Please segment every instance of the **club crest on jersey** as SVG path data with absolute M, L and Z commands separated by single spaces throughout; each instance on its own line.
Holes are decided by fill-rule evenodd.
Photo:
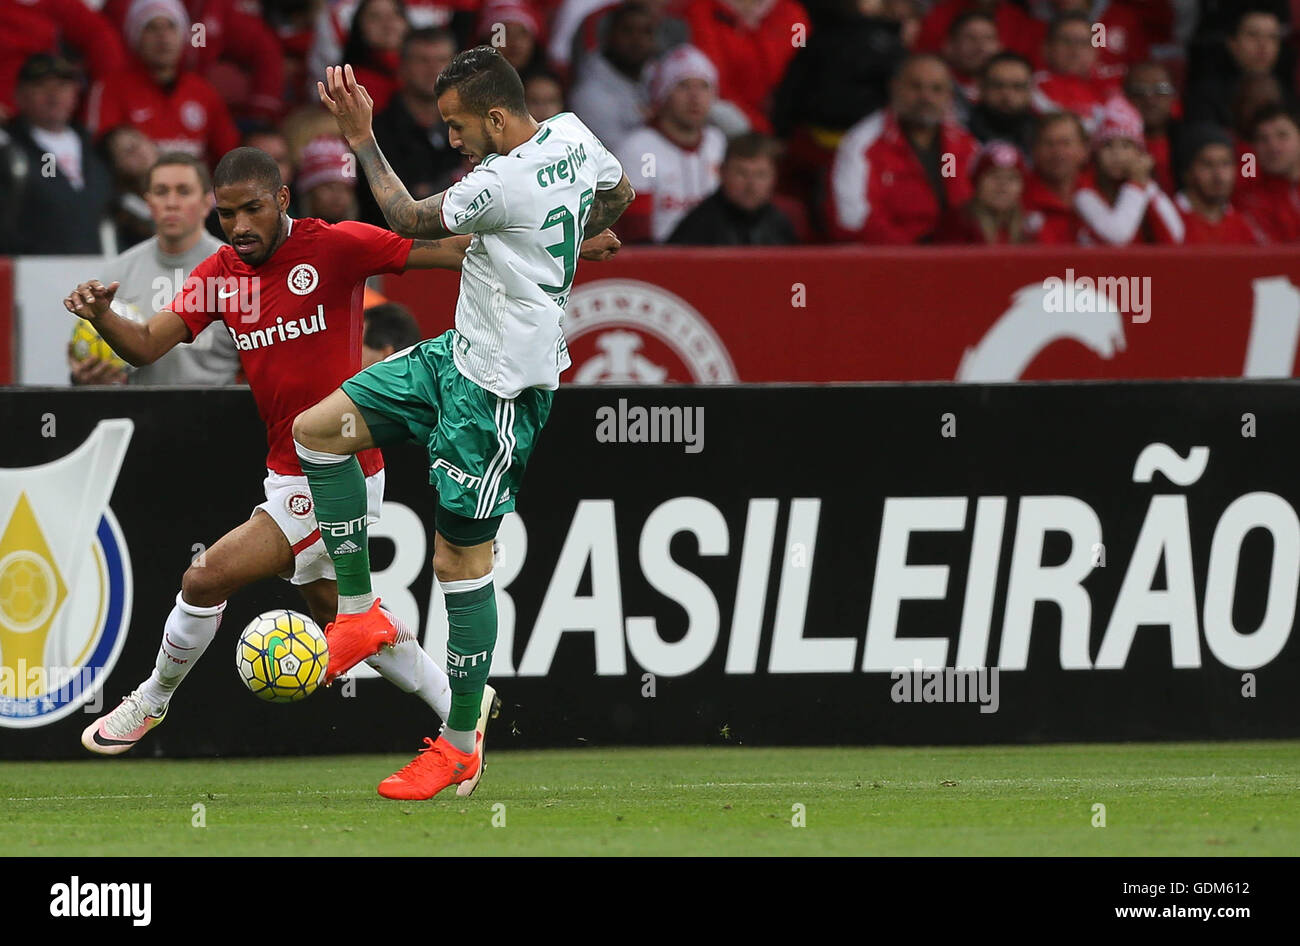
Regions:
M 311 515 L 313 507 L 312 497 L 308 493 L 294 492 L 286 498 L 286 508 L 289 514 L 299 519 L 305 519 Z
M 290 291 L 300 296 L 309 294 L 317 288 L 319 281 L 318 271 L 309 264 L 304 263 L 296 265 L 289 273 L 287 279 L 287 285 Z

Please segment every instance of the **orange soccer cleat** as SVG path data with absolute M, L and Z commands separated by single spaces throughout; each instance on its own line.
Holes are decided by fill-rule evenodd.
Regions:
M 380 602 L 377 598 L 369 610 L 361 614 L 340 614 L 325 629 L 329 658 L 323 684 L 329 685 L 360 662 L 376 654 L 384 646 L 393 646 L 397 641 L 398 629 L 392 617 L 380 608 Z
M 476 752 L 464 754 L 440 736 L 437 741 L 425 736 L 426 748 L 421 750 L 415 759 L 400 770 L 382 781 L 378 787 L 379 794 L 385 798 L 405 800 L 429 800 L 446 787 L 473 778 L 480 766 L 480 756 L 477 750 L 482 738 L 480 734 L 476 740 Z

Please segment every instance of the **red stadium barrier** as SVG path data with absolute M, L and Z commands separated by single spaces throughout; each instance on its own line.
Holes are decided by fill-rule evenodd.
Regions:
M 1064 249 L 803 247 L 790 249 L 626 249 L 612 262 L 580 266 L 565 322 L 574 364 L 566 381 L 787 382 L 1232 377 L 1294 376 L 1300 333 L 1300 249 L 1278 247 Z M 451 274 L 424 271 L 389 278 L 384 291 L 413 311 L 429 335 L 452 326 L 458 280 Z

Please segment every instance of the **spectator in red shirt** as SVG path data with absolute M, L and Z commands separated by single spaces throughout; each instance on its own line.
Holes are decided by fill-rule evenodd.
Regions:
M 990 15 L 996 23 L 1002 47 L 1018 53 L 1033 60 L 1039 55 L 1044 32 L 1043 26 L 1015 3 L 1005 0 L 940 0 L 929 12 L 923 22 L 915 46 L 917 52 L 940 52 L 952 22 L 963 13 L 974 10 Z
M 1102 121 L 1093 141 L 1095 152 L 1093 183 L 1080 186 L 1074 194 L 1074 207 L 1081 221 L 1080 242 L 1116 246 L 1155 242 L 1162 228 L 1169 233 L 1168 242 L 1182 242 L 1183 233 L 1182 220 L 1171 200 L 1152 178 L 1153 162 L 1144 147 L 1142 118 L 1134 107 L 1121 96 L 1116 96 L 1104 108 Z
M 1156 181 L 1166 193 L 1176 193 L 1174 158 L 1181 124 L 1174 117 L 1174 108 L 1177 103 L 1176 90 L 1166 66 L 1155 62 L 1144 62 L 1131 67 L 1125 80 L 1124 94 L 1142 116 L 1146 149 L 1154 161 Z
M 135 57 L 132 68 L 93 85 L 87 107 L 89 128 L 98 136 L 121 124 L 131 125 L 155 141 L 160 151 L 183 151 L 215 164 L 225 152 L 238 145 L 239 136 L 223 99 L 209 83 L 200 76 L 181 67 L 181 59 L 190 30 L 189 18 L 178 0 L 133 0 L 126 17 L 125 38 Z
M 1188 129 L 1179 152 L 1180 170 L 1185 185 L 1174 201 L 1183 221 L 1184 235 L 1181 242 L 1187 244 L 1237 244 L 1252 245 L 1262 242 L 1262 236 L 1256 232 L 1247 218 L 1233 207 L 1232 198 L 1240 170 L 1232 135 L 1217 126 L 1201 124 Z M 1158 234 L 1157 242 L 1166 243 L 1178 242 L 1163 228 Z
M 686 12 L 693 44 L 709 57 L 719 71 L 719 102 L 713 117 L 724 131 L 733 134 L 751 129 L 770 134 L 769 100 L 797 49 L 794 41 L 801 33 L 805 40 L 810 29 L 809 20 L 802 6 L 794 0 L 695 0 Z
M 282 111 L 284 103 L 284 56 L 280 42 L 261 14 L 259 5 L 254 3 L 251 10 L 237 0 L 182 0 L 193 26 L 185 44 L 183 67 L 194 71 L 215 84 L 230 86 L 237 95 L 238 105 L 232 104 L 230 109 L 241 116 L 266 121 L 274 120 Z M 106 0 L 102 12 L 120 29 L 124 27 L 131 0 Z M 202 27 L 201 35 L 194 32 L 195 27 Z M 231 82 L 232 74 L 238 78 Z
M 35 53 L 55 53 L 63 45 L 70 47 L 79 54 L 92 81 L 103 79 L 121 71 L 127 60 L 126 51 L 112 24 L 80 0 L 0 0 L 0 122 L 15 114 L 14 92 L 20 67 Z
M 974 161 L 971 174 L 974 185 L 974 194 L 964 207 L 949 209 L 935 242 L 963 244 L 1022 244 L 1030 241 L 1030 236 L 1025 227 L 1025 216 L 1022 203 L 1026 165 L 1018 147 L 1014 143 L 993 140 L 983 146 Z
M 1068 13 L 1060 16 L 1050 25 L 1043 47 L 1044 70 L 1035 76 L 1035 109 L 1040 115 L 1063 110 L 1078 114 L 1089 134 L 1098 126 L 1103 106 L 1119 89 L 1117 79 L 1100 76 L 1097 69 L 1098 50 L 1093 44 L 1092 22 L 1085 14 Z
M 1001 43 L 993 17 L 981 12 L 971 11 L 960 15 L 953 20 L 943 51 L 943 55 L 953 74 L 958 120 L 965 125 L 971 108 L 978 102 L 980 77 L 989 61 L 1001 51 Z
M 1110 0 L 1049 0 L 1049 17 L 1069 13 L 1083 14 L 1095 27 L 1098 53 L 1098 72 L 1107 77 L 1121 77 L 1129 66 L 1148 59 L 1150 47 L 1142 17 L 1127 4 Z
M 352 168 L 353 156 L 345 140 L 337 135 L 316 137 L 303 148 L 295 182 L 295 190 L 298 195 L 303 216 L 318 218 L 332 224 L 358 219 L 358 203 L 356 193 L 356 175 Z
M 837 239 L 888 244 L 930 243 L 947 208 L 963 206 L 973 193 L 969 170 L 977 145 L 972 135 L 947 119 L 952 109 L 952 76 L 946 64 L 935 54 L 916 54 L 905 60 L 891 86 L 891 105 L 856 123 L 841 140 L 831 171 L 832 232 Z
M 1087 177 L 1086 170 L 1089 158 L 1088 135 L 1077 115 L 1069 112 L 1059 112 L 1042 118 L 1035 136 L 1032 152 L 1033 168 L 1026 180 L 1024 201 L 1026 213 L 1026 229 L 1035 242 L 1050 244 L 1074 244 L 1078 242 L 1079 224 L 1073 201 L 1075 192 Z
M 1265 107 L 1257 116 L 1252 137 L 1257 166 L 1252 178 L 1250 164 L 1243 166 L 1243 185 L 1237 192 L 1236 206 L 1249 217 L 1257 229 L 1272 243 L 1300 243 L 1300 155 L 1300 120 L 1283 106 Z

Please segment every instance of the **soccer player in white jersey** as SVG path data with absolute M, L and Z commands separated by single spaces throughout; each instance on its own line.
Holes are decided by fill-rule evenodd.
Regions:
M 448 664 L 453 703 L 444 729 L 411 763 L 379 784 L 381 796 L 402 799 L 430 799 L 445 787 L 473 778 L 481 762 L 475 729 L 497 635 L 492 546 L 502 516 L 514 509 L 525 466 L 548 415 L 560 374 L 570 363 L 562 322 L 582 241 L 614 223 L 635 195 L 619 163 L 575 115 L 564 112 L 539 124 L 530 117 L 518 73 L 493 48 L 484 46 L 458 54 L 437 79 L 438 105 L 452 144 L 476 166 L 463 180 L 431 198 L 414 201 L 384 159 L 371 131 L 372 101 L 349 67 L 331 67 L 318 91 L 362 164 L 379 207 L 394 230 L 403 236 L 427 238 L 453 234 L 473 234 L 463 265 L 454 329 L 397 354 L 343 382 L 342 387 L 296 418 L 293 428 L 296 449 L 313 494 L 322 534 L 338 575 L 338 617 L 326 630 L 330 651 L 327 681 L 395 640 L 396 630 L 372 593 L 367 545 L 364 477 L 354 453 L 408 439 L 427 447 L 431 482 L 437 490 L 434 572 L 445 594 L 449 625 Z

